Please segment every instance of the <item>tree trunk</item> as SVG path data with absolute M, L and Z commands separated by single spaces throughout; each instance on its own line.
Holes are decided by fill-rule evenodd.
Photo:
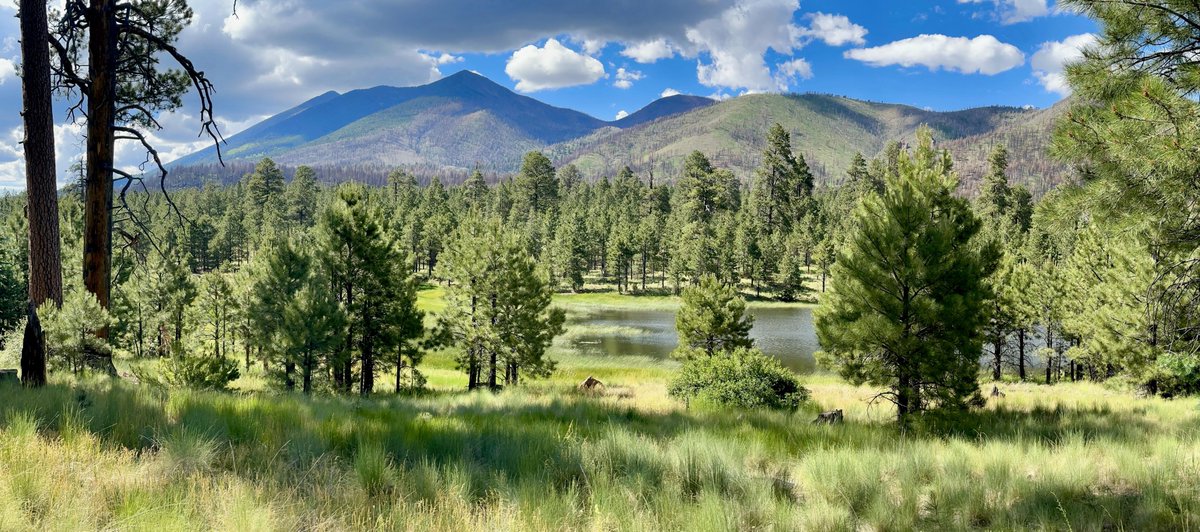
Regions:
M 993 366 L 993 380 L 1000 381 L 1002 374 L 1002 343 L 1000 337 L 996 336 L 993 340 L 993 353 L 994 357 Z
M 39 387 L 46 384 L 46 348 L 44 334 L 33 304 L 31 302 L 28 306 L 28 316 L 23 341 L 21 363 L 22 383 L 28 387 Z
M 1053 327 L 1047 324 L 1046 331 L 1046 344 L 1052 354 L 1046 362 L 1046 383 L 1047 385 L 1051 384 L 1052 376 L 1052 368 L 1055 356 L 1053 337 Z
M 1017 329 L 1018 347 L 1018 367 L 1019 377 L 1022 382 L 1026 381 L 1025 347 L 1025 339 L 1026 333 L 1024 329 Z
M 285 388 L 289 391 L 294 390 L 295 386 L 294 376 L 295 370 L 295 362 L 289 360 L 284 363 L 285 381 Z
M 364 397 L 370 396 L 373 392 L 374 382 L 374 369 L 375 365 L 374 352 L 374 346 L 372 341 L 363 342 L 361 358 L 361 369 L 360 367 L 361 376 L 360 395 Z
M 117 45 L 116 8 L 114 0 L 90 0 L 86 18 L 89 26 L 88 60 L 90 85 L 87 97 L 86 164 L 84 191 L 84 249 L 83 276 L 86 289 L 94 295 L 102 308 L 110 309 L 112 209 L 115 136 L 114 129 L 115 121 Z M 116 374 L 110 353 L 90 353 L 89 358 L 94 366 L 111 374 Z M 106 327 L 95 334 L 107 340 L 109 332 Z
M 897 417 L 897 421 L 901 431 L 905 431 L 907 427 L 908 418 L 911 412 L 911 405 L 912 401 L 911 392 L 911 380 L 906 370 L 902 369 L 898 377 L 896 395 Z
M 305 395 L 311 394 L 312 384 L 312 379 L 314 367 L 313 355 L 310 350 L 306 350 L 303 358 L 302 379 L 302 388 Z
M 49 299 L 62 305 L 62 282 L 53 121 L 46 1 L 42 0 L 21 0 L 19 7 L 22 59 L 22 79 L 23 117 L 25 134 L 23 145 L 26 178 L 27 214 L 29 229 L 28 299 L 29 303 L 28 317 L 21 357 L 22 379 L 26 386 L 42 386 L 46 381 L 46 351 L 43 332 L 35 309 Z

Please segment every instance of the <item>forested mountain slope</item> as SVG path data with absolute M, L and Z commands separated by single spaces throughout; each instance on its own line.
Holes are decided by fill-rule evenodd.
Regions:
M 626 130 L 605 130 L 551 147 L 551 155 L 559 164 L 574 163 L 588 176 L 611 175 L 627 164 L 636 171 L 668 177 L 676 175 L 684 157 L 693 150 L 705 151 L 717 165 L 731 169 L 737 175 L 747 180 L 760 162 L 767 129 L 777 121 L 791 134 L 796 152 L 803 154 L 818 180 L 840 180 L 856 152 L 870 158 L 880 153 L 890 140 L 910 141 L 921 124 L 931 125 L 942 146 L 949 148 L 968 189 L 986 167 L 986 157 L 996 142 L 1007 142 L 1011 154 L 1013 180 L 1040 192 L 1066 178 L 1068 167 L 1051 159 L 1046 151 L 1059 107 L 1043 110 L 1002 107 L 986 107 L 953 112 L 933 112 L 902 105 L 875 103 L 828 95 L 783 95 L 761 94 L 744 96 Z
M 1053 122 L 1061 106 L 1043 110 L 1006 107 L 986 107 L 950 112 L 935 112 L 904 105 L 869 102 L 831 95 L 755 94 L 719 101 L 681 94 L 660 99 L 621 120 L 606 122 L 576 111 L 555 107 L 516 93 L 478 74 L 464 71 L 425 86 L 401 88 L 379 87 L 342 93 L 326 93 L 233 136 L 223 151 L 229 166 L 219 167 L 212 147 L 173 162 L 174 185 L 193 185 L 208 177 L 230 182 L 241 176 L 247 164 L 268 156 L 285 166 L 307 165 L 326 169 L 322 176 L 352 176 L 371 182 L 399 165 L 427 178 L 436 175 L 455 183 L 476 167 L 495 177 L 516 172 L 524 152 L 545 150 L 558 166 L 574 162 L 586 177 L 614 176 L 623 165 L 657 179 L 674 179 L 686 154 L 698 149 L 745 181 L 760 161 L 767 129 L 777 121 L 791 134 L 796 152 L 803 154 L 819 181 L 839 180 L 856 152 L 871 159 L 893 140 L 910 141 L 921 124 L 931 125 L 939 142 L 952 151 L 966 190 L 971 191 L 986 166 L 986 156 L 997 142 L 1006 142 L 1011 154 L 1013 179 L 1039 194 L 1067 178 L 1069 169 L 1046 154 Z

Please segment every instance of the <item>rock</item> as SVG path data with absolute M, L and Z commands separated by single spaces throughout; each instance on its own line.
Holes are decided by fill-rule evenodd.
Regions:
M 578 387 L 578 391 L 589 392 L 595 392 L 602 391 L 604 387 L 604 384 L 593 376 L 590 376 L 582 382 Z
M 812 421 L 813 424 L 830 424 L 830 425 L 843 423 L 844 419 L 843 409 L 838 409 L 818 414 L 817 418 Z

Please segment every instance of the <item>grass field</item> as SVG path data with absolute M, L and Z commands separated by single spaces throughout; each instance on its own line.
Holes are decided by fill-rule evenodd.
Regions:
M 648 359 L 586 357 L 555 348 L 560 371 L 550 379 L 499 393 L 465 393 L 450 351 L 431 354 L 423 366 L 433 391 L 417 396 L 380 395 L 370 399 L 301 396 L 258 391 L 264 379 L 252 372 L 233 393 L 169 391 L 104 379 L 56 382 L 41 391 L 0 386 L 0 530 L 333 530 L 356 529 L 451 530 L 846 530 L 965 529 L 1150 530 L 1200 528 L 1200 400 L 1144 398 L 1093 384 L 1002 384 L 1006 396 L 975 412 L 953 418 L 926 418 L 907 436 L 896 432 L 889 407 L 868 402 L 876 390 L 852 386 L 826 374 L 803 377 L 814 401 L 795 413 L 696 410 L 672 400 L 665 391 L 675 363 Z M 811 425 L 815 412 L 835 408 L 847 412 L 844 426 Z M 573 388 L 586 375 L 598 375 L 608 386 L 603 394 L 583 395 Z M 438 303 L 436 293 L 422 292 L 422 306 Z

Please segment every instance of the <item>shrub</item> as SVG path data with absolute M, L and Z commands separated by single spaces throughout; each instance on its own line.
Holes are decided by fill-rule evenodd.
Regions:
M 669 392 L 673 396 L 687 401 L 742 408 L 796 409 L 802 402 L 808 399 L 808 391 L 802 387 L 794 374 L 782 366 L 778 360 L 767 356 L 757 349 L 739 348 L 731 352 L 705 357 L 700 357 L 685 363 L 677 378 L 671 383 Z
M 80 288 L 66 291 L 61 308 L 49 301 L 41 305 L 38 310 L 45 333 L 51 367 L 68 369 L 74 373 L 78 373 L 85 369 L 89 353 L 107 354 L 111 352 L 111 347 L 105 339 L 96 336 L 95 332 L 112 325 L 113 321 L 107 310 L 102 307 L 92 294 Z
M 163 375 L 166 382 L 170 386 L 196 389 L 223 390 L 234 380 L 240 376 L 237 361 L 223 356 L 217 357 L 191 355 L 180 349 L 174 348 L 175 353 L 163 362 Z

